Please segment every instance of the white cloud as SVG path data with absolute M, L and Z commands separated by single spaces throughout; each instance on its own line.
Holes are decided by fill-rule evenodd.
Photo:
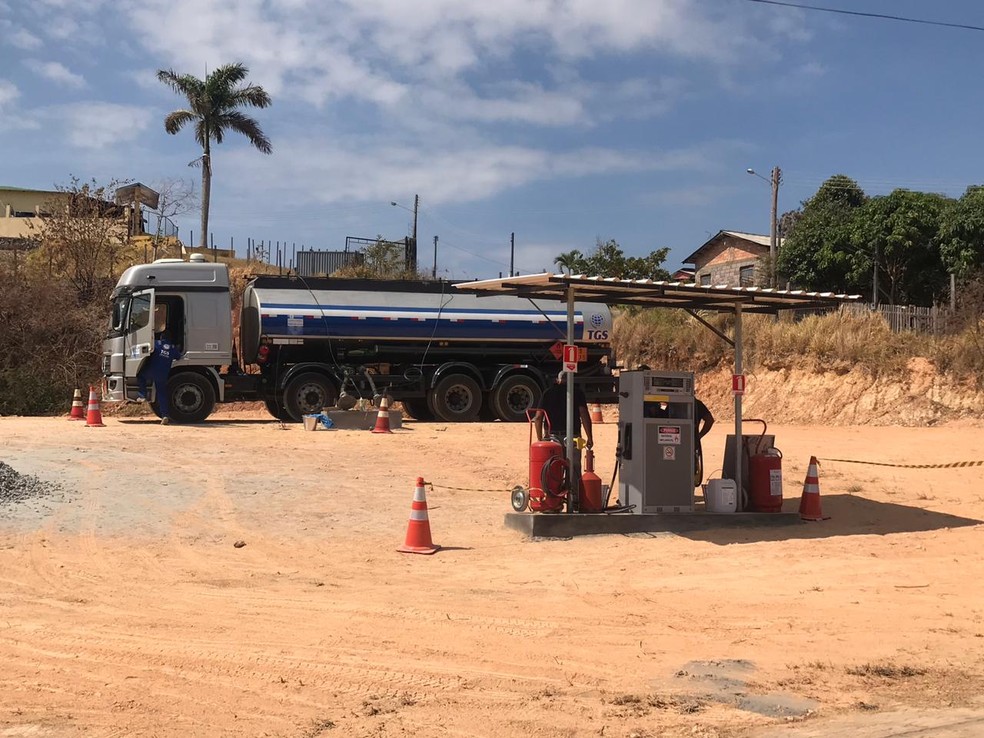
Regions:
M 246 145 L 224 146 L 215 155 L 215 169 L 225 191 L 246 193 L 260 181 L 272 201 L 291 201 L 294 206 L 366 201 L 388 202 L 398 192 L 425 192 L 430 205 L 474 202 L 531 184 L 581 177 L 600 177 L 640 172 L 714 172 L 725 155 L 747 148 L 739 142 L 719 141 L 682 149 L 640 151 L 584 147 L 558 152 L 528 146 L 504 145 L 467 136 L 424 143 L 394 143 L 390 138 L 365 136 L 342 139 L 329 143 L 321 139 L 298 137 L 279 140 L 273 157 L 264 157 Z
M 296 96 L 318 104 L 344 96 L 386 105 L 405 102 L 408 88 L 414 88 L 414 97 L 456 97 L 464 85 L 473 89 L 468 101 L 477 112 L 491 109 L 496 116 L 509 117 L 509 107 L 517 109 L 517 120 L 529 120 L 529 80 L 514 79 L 514 98 L 480 95 L 478 82 L 465 77 L 526 53 L 573 63 L 580 58 L 624 55 L 641 52 L 695 59 L 714 64 L 731 63 L 744 52 L 759 58 L 770 40 L 755 22 L 757 13 L 709 7 L 695 0 L 501 0 L 494 3 L 457 0 L 375 0 L 282 0 L 275 2 L 248 0 L 147 0 L 140 4 L 121 9 L 143 46 L 165 59 L 179 71 L 204 72 L 205 68 L 239 58 L 250 66 L 255 79 L 273 94 Z M 563 123 L 581 116 L 575 109 L 584 103 L 563 90 L 543 92 L 571 102 L 573 108 L 557 116 Z M 799 26 L 790 21 L 782 29 L 787 37 L 799 33 Z
M 17 86 L 8 80 L 0 78 L 0 120 L 0 131 L 30 130 L 40 128 L 40 123 L 35 114 L 26 115 L 19 111 L 17 101 L 21 93 Z
M 2 22 L 0 26 L 3 32 L 3 37 L 7 43 L 17 48 L 30 51 L 40 48 L 43 44 L 41 39 L 26 29 L 17 27 L 8 22 Z
M 135 140 L 151 121 L 152 113 L 145 108 L 134 106 L 101 102 L 85 102 L 61 106 L 50 111 L 54 116 L 63 118 L 68 129 L 68 140 L 74 146 L 87 149 L 100 149 Z
M 0 78 L 0 110 L 19 97 L 20 93 L 18 88 L 10 81 Z
M 26 60 L 25 65 L 37 74 L 49 80 L 65 86 L 77 89 L 85 88 L 86 84 L 84 77 L 71 71 L 61 63 L 54 61 L 42 62 L 35 60 Z

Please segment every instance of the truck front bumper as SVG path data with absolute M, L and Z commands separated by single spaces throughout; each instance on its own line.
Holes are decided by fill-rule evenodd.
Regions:
M 126 399 L 124 379 L 122 375 L 108 375 L 103 377 L 102 400 L 106 402 L 122 402 Z

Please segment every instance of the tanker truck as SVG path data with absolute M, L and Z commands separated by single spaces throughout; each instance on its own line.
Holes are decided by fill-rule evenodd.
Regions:
M 507 295 L 484 297 L 461 293 L 446 281 L 373 280 L 260 275 L 251 278 L 243 294 L 236 341 L 228 267 L 206 261 L 196 253 L 189 261 L 166 259 L 127 268 L 113 291 L 110 327 L 102 348 L 103 397 L 106 402 L 134 401 L 138 394 L 138 374 L 161 336 L 182 349 L 182 357 L 173 364 L 167 385 L 173 423 L 196 423 L 207 419 L 218 403 L 261 401 L 276 419 L 296 421 L 330 407 L 352 409 L 360 399 L 378 403 L 383 395 L 400 402 L 413 419 L 452 422 L 483 420 L 522 421 L 560 370 L 567 320 L 566 304 Z M 581 356 L 576 380 L 591 402 L 617 402 L 615 363 L 611 345 L 612 314 L 605 304 L 575 303 L 575 337 Z M 150 405 L 160 415 L 153 392 Z

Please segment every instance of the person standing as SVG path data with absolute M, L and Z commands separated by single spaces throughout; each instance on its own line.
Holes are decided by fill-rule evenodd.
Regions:
M 704 403 L 698 399 L 694 397 L 694 450 L 695 456 L 694 487 L 701 485 L 703 478 L 703 462 L 701 440 L 710 430 L 714 423 L 714 417 Z
M 137 402 L 146 402 L 148 382 L 153 384 L 155 392 L 155 397 L 161 416 L 161 424 L 166 425 L 170 423 L 170 417 L 169 394 L 167 384 L 172 363 L 182 357 L 182 352 L 178 346 L 163 336 L 159 336 L 155 341 L 155 347 L 153 352 L 148 358 L 137 377 L 139 386 Z
M 557 377 L 556 382 L 545 390 L 536 409 L 534 424 L 538 441 L 544 439 L 544 419 L 549 427 L 549 434 L 558 438 L 566 447 L 567 417 L 567 378 L 571 376 L 569 372 L 560 372 Z M 593 436 L 591 419 L 584 392 L 575 385 L 574 390 L 574 415 L 573 432 L 575 440 L 579 437 L 583 425 L 587 449 L 593 448 Z M 581 475 L 581 456 L 580 451 L 575 444 L 574 460 L 572 459 L 572 474 L 579 479 Z

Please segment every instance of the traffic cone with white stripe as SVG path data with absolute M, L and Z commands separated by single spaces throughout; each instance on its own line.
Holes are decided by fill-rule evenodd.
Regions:
M 602 424 L 605 422 L 602 414 L 602 409 L 600 403 L 594 403 L 589 407 L 590 417 L 592 424 Z
M 98 393 L 95 387 L 90 386 L 90 389 L 86 421 L 86 427 L 105 427 L 102 421 L 99 398 Z
M 85 413 L 83 409 L 83 404 L 80 390 L 76 388 L 74 392 L 73 400 L 70 413 L 68 419 L 74 421 L 80 421 L 85 419 Z
M 811 521 L 820 521 L 825 519 L 822 513 L 818 475 L 818 462 L 815 456 L 811 456 L 804 485 L 799 511 L 802 520 Z
M 372 429 L 372 433 L 391 433 L 389 415 L 389 405 L 387 396 L 384 394 L 381 399 L 375 427 Z
M 422 477 L 417 477 L 416 486 L 404 545 L 396 550 L 406 553 L 430 554 L 434 553 L 441 547 L 433 543 L 430 530 L 425 493 L 425 483 Z

